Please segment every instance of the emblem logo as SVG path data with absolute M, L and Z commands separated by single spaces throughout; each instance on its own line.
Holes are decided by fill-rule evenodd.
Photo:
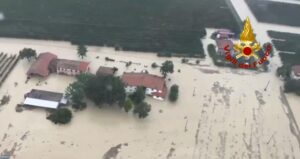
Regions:
M 258 54 L 261 49 L 262 49 L 260 43 L 258 42 L 257 41 L 252 28 L 250 21 L 250 20 L 247 16 L 244 26 L 244 28 L 240 36 L 239 42 L 235 44 L 234 44 L 233 48 L 234 50 L 234 54 L 232 54 L 228 45 L 227 44 L 224 49 L 226 53 L 226 59 L 233 63 L 233 64 L 237 65 L 242 68 L 256 68 L 258 63 L 260 65 L 264 63 L 269 55 L 272 48 L 271 44 L 266 47 L 264 55 Z M 253 58 L 252 59 L 252 60 L 249 59 Z

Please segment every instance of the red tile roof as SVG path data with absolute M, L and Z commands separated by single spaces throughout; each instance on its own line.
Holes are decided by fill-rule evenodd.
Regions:
M 162 93 L 157 93 L 153 94 L 164 98 L 167 92 L 166 83 L 164 78 L 159 76 L 150 74 L 142 73 L 124 73 L 122 77 L 122 81 L 123 81 L 125 85 L 134 86 L 142 86 L 148 88 L 154 89 L 162 91 Z
M 296 76 L 300 76 L 300 65 L 296 65 L 292 67 L 292 69 L 294 73 Z
M 45 77 L 49 75 L 49 65 L 52 60 L 57 59 L 57 56 L 54 54 L 47 52 L 48 53 L 43 53 L 39 54 L 38 58 L 32 65 L 29 70 L 28 69 L 27 75 L 39 75 Z

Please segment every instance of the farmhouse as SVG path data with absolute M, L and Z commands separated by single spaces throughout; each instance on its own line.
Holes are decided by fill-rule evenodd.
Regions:
M 89 71 L 89 62 L 78 61 L 63 59 L 57 59 L 56 61 L 52 63 L 52 69 L 55 69 L 55 72 L 59 73 L 57 74 L 73 75 L 77 75 L 83 73 L 85 73 Z
M 97 76 L 113 76 L 117 69 L 118 68 L 108 67 L 100 66 L 96 73 Z
M 54 73 L 55 72 L 59 74 L 73 75 L 77 75 L 81 73 L 84 73 L 89 71 L 89 62 L 77 61 L 65 59 L 58 59 L 56 55 L 48 52 L 46 53 L 40 53 L 37 59 L 32 65 L 28 71 L 26 75 L 31 76 L 36 75 L 44 77 L 48 76 L 50 73 Z
M 29 106 L 46 108 L 53 109 L 57 109 L 60 105 L 64 105 L 67 104 L 68 99 L 64 98 L 63 93 L 52 92 L 48 91 L 32 89 L 30 93 L 25 94 L 25 100 L 23 103 L 24 105 Z
M 49 66 L 52 61 L 57 59 L 57 56 L 51 53 L 48 52 L 39 54 L 37 59 L 31 66 L 27 73 L 28 77 L 29 76 L 35 75 L 45 77 L 49 75 L 51 73 L 49 69 Z
M 134 93 L 138 86 L 139 87 L 145 87 L 146 89 L 145 93 L 148 95 L 152 96 L 154 99 L 163 100 L 166 96 L 167 92 L 167 88 L 165 80 L 163 77 L 158 76 L 150 74 L 142 73 L 124 73 L 122 77 L 122 80 L 126 86 L 125 89 L 127 93 Z
M 300 65 L 296 65 L 292 67 L 291 70 L 290 77 L 295 80 L 300 80 Z

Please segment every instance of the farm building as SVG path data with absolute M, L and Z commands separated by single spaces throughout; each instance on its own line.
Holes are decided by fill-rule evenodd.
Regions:
M 146 89 L 145 93 L 148 95 L 152 96 L 155 99 L 164 100 L 164 99 L 166 96 L 167 92 L 167 88 L 166 83 L 164 78 L 159 76 L 150 74 L 142 73 L 124 73 L 122 76 L 122 80 L 126 86 L 125 89 L 127 93 L 134 93 L 138 86 L 139 87 L 145 87 Z
M 48 76 L 50 73 L 54 73 L 55 72 L 59 74 L 73 75 L 77 75 L 81 73 L 84 73 L 89 71 L 89 62 L 78 61 L 63 59 L 58 59 L 56 55 L 51 53 L 46 52 L 48 53 L 40 53 L 37 59 L 32 65 L 28 71 L 26 75 L 31 76 L 36 75 L 44 77 Z
M 300 65 L 296 65 L 292 67 L 291 70 L 290 76 L 291 78 L 296 80 L 300 80 Z
M 89 62 L 79 61 L 70 60 L 64 59 L 58 59 L 52 63 L 51 70 L 55 70 L 55 72 L 59 74 L 72 75 L 77 75 L 83 73 L 85 73 L 89 71 Z
M 51 53 L 47 52 L 48 53 L 43 53 L 39 54 L 38 58 L 37 59 L 31 66 L 27 73 L 28 76 L 36 75 L 44 77 L 48 76 L 51 73 L 49 69 L 49 66 L 52 61 L 57 59 L 57 56 Z
M 100 66 L 96 73 L 97 76 L 113 76 L 117 69 L 118 68 L 108 67 Z
M 25 94 L 25 100 L 23 103 L 24 105 L 29 106 L 46 108 L 53 109 L 57 109 L 60 105 L 64 105 L 67 104 L 68 101 L 65 97 L 64 99 L 63 93 L 52 92 L 48 91 L 32 89 L 30 93 Z

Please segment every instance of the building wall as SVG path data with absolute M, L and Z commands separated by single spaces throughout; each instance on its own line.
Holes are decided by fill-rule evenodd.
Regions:
M 159 90 L 158 90 L 150 88 L 146 88 L 145 93 L 146 95 L 150 95 L 151 96 L 155 99 L 161 100 L 165 100 L 161 97 L 153 96 L 153 93 L 159 92 L 160 93 L 163 91 Z M 125 89 L 126 93 L 129 93 L 130 94 L 135 92 L 137 88 L 137 86 L 126 86 Z
M 77 75 L 79 75 L 81 72 L 78 70 L 74 70 L 62 68 L 57 68 L 57 73 L 60 74 L 64 74 L 72 76 Z
M 137 88 L 136 86 L 126 86 L 125 89 L 126 93 L 129 93 L 130 94 L 135 92 Z

